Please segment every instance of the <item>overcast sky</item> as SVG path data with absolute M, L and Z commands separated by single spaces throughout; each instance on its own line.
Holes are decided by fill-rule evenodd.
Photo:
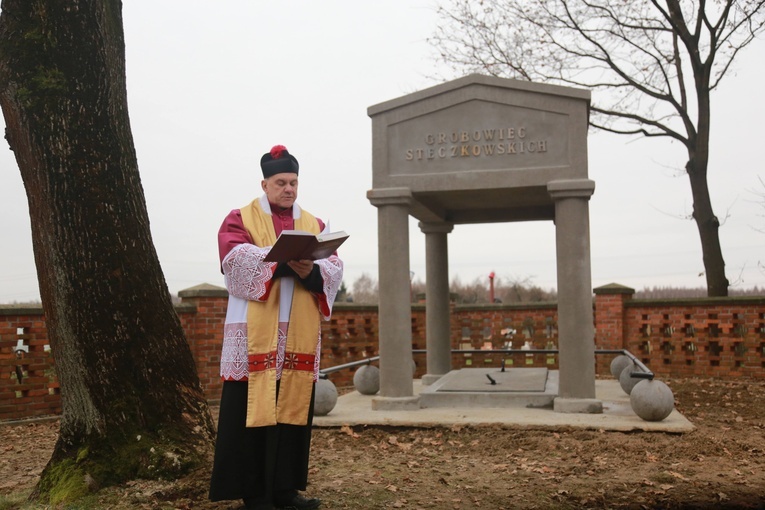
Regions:
M 203 283 L 222 285 L 215 237 L 221 221 L 231 209 L 241 207 L 260 194 L 259 157 L 273 145 L 284 144 L 300 160 L 300 204 L 351 237 L 341 249 L 348 289 L 363 272 L 377 279 L 377 210 L 365 198 L 372 181 L 370 106 L 437 84 L 438 69 L 428 39 L 435 25 L 434 0 L 255 1 L 133 0 L 123 3 L 126 38 L 129 110 L 154 241 L 171 293 Z M 701 246 L 695 224 L 687 219 L 692 209 L 690 186 L 682 171 L 685 161 L 681 146 L 669 142 L 591 133 L 589 140 L 589 172 L 597 187 L 590 202 L 593 287 L 615 282 L 639 289 L 656 286 L 704 287 Z M 765 285 L 765 222 L 763 143 L 765 111 L 762 88 L 765 77 L 765 41 L 759 40 L 743 54 L 713 99 L 710 188 L 716 213 L 722 220 L 721 239 L 729 279 L 741 288 Z M 449 238 L 450 277 L 469 283 L 494 271 L 499 279 L 528 280 L 544 288 L 556 288 L 554 230 L 551 221 L 466 226 L 457 224 Z M 0 303 L 39 299 L 25 192 L 12 152 L 0 141 Z M 424 236 L 410 220 L 410 262 L 415 280 L 424 280 Z

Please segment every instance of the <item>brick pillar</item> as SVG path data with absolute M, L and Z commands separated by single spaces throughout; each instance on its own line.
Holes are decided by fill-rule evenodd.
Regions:
M 595 341 L 596 349 L 626 349 L 627 333 L 625 329 L 626 319 L 625 314 L 626 302 L 631 300 L 635 292 L 634 289 L 618 284 L 613 283 L 594 289 L 595 299 L 594 321 L 595 325 Z M 596 356 L 597 364 L 596 369 L 598 374 L 610 374 L 610 362 L 614 356 Z
M 207 398 L 211 400 L 219 399 L 222 385 L 220 377 L 220 358 L 222 346 L 223 332 L 228 299 L 227 289 L 207 284 L 203 284 L 178 292 L 182 304 L 175 306 L 183 327 L 196 365 L 202 388 Z

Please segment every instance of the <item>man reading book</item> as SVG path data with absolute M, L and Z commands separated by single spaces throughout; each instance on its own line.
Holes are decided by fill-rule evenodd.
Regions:
M 336 254 L 317 260 L 291 260 L 280 263 L 263 261 L 282 230 L 301 230 L 317 235 L 326 227 L 322 221 L 297 205 L 299 163 L 283 146 L 277 145 L 261 158 L 263 195 L 242 208 L 233 210 L 224 220 L 218 235 L 221 266 L 229 296 L 221 359 L 221 375 L 223 382 L 218 429 L 210 492 L 212 501 L 242 499 L 247 510 L 281 508 L 312 509 L 320 507 L 320 499 L 302 497 L 307 481 L 315 382 L 318 378 L 320 351 L 320 319 L 328 320 L 343 274 L 343 264 Z

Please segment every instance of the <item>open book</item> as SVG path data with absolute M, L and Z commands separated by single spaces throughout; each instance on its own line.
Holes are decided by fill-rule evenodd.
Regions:
M 291 260 L 301 260 L 305 259 L 314 260 L 326 258 L 333 254 L 337 249 L 349 236 L 345 231 L 314 235 L 308 232 L 297 230 L 283 230 L 274 245 L 263 260 L 267 262 L 285 262 Z

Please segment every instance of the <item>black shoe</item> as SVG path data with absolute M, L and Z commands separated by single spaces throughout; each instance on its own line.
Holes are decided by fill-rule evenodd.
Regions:
M 244 505 L 242 508 L 245 510 L 274 510 L 274 506 L 271 503 L 254 500 L 256 499 L 244 498 Z
M 283 498 L 277 498 L 275 502 L 275 507 L 279 509 L 288 510 L 311 510 L 318 509 L 321 505 L 321 500 L 317 498 L 306 498 L 296 492 L 295 493 Z

